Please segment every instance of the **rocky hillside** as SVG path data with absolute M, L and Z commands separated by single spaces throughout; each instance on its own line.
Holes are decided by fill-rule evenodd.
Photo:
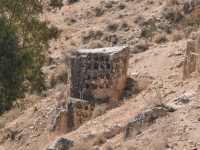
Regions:
M 61 35 L 57 40 L 51 41 L 48 53 L 48 61 L 43 69 L 46 75 L 46 80 L 49 86 L 48 90 L 44 92 L 42 96 L 32 95 L 27 95 L 25 99 L 19 101 L 15 107 L 10 111 L 0 116 L 0 150 L 65 150 L 69 149 L 76 150 L 185 150 L 196 150 L 200 149 L 200 103 L 199 98 L 200 90 L 198 61 L 199 63 L 199 30 L 200 22 L 199 18 L 200 14 L 200 0 L 126 0 L 122 1 L 118 0 L 66 0 L 64 6 L 60 9 L 46 10 L 41 18 L 57 26 L 61 31 Z M 118 45 L 128 45 L 130 49 L 131 53 L 128 72 L 129 77 L 135 81 L 137 90 L 133 90 L 129 97 L 122 100 L 120 104 L 110 109 L 105 109 L 105 106 L 100 106 L 96 110 L 93 118 L 74 131 L 67 133 L 53 133 L 49 130 L 52 125 L 52 118 L 56 108 L 60 108 L 67 99 L 68 92 L 67 56 L 76 49 L 85 48 L 95 48 L 115 46 Z

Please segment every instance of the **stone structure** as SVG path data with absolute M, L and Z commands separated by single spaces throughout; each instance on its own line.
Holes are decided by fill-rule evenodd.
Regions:
M 68 118 L 67 116 L 68 120 L 68 129 L 71 130 L 75 129 L 77 128 L 85 122 L 91 119 L 95 105 L 94 107 L 94 104 L 90 103 L 86 101 L 80 100 L 82 99 L 77 99 L 70 97 L 68 105 Z
M 126 85 L 128 64 L 129 50 L 127 47 L 109 47 L 111 48 L 88 49 L 81 49 L 76 52 L 71 58 L 71 79 L 70 96 L 76 98 L 85 100 L 91 103 L 107 103 L 117 101 L 121 98 L 124 89 Z
M 187 42 L 187 46 L 185 54 L 185 59 L 183 65 L 184 65 L 183 68 L 183 78 L 185 79 L 190 77 L 192 73 L 196 73 L 198 76 L 200 73 L 200 46 L 199 41 L 200 43 L 200 37 L 197 37 L 197 39 L 193 40 L 192 39 Z
M 73 147 L 74 143 L 74 142 L 68 139 L 60 137 L 61 138 L 56 139 L 56 141 L 53 141 L 55 142 L 46 149 L 47 150 L 69 150 Z
M 58 133 L 64 133 L 69 132 L 77 128 L 85 122 L 91 119 L 96 105 L 104 103 L 110 103 L 112 104 L 118 102 L 124 92 L 126 86 L 127 78 L 128 61 L 129 55 L 129 49 L 126 47 L 109 47 L 111 48 L 89 49 L 82 49 L 77 51 L 74 55 L 70 56 L 70 83 L 70 96 L 66 105 L 58 112 L 56 116 L 53 120 L 53 124 L 51 130 Z

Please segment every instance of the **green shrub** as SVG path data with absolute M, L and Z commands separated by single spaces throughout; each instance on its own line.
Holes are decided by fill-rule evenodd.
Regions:
M 8 24 L 6 19 L 4 18 L 0 18 L 0 113 L 1 113 L 9 109 L 12 105 L 12 101 L 16 99 L 16 98 L 20 93 L 22 89 L 22 85 L 23 77 L 21 74 L 22 72 L 22 62 L 21 57 L 19 53 L 19 50 L 17 38 L 13 28 Z
M 44 80 L 44 75 L 42 71 L 42 68 L 45 62 L 46 51 L 48 48 L 48 41 L 53 38 L 57 38 L 59 34 L 57 28 L 53 27 L 49 28 L 47 23 L 40 21 L 38 16 L 42 13 L 43 9 L 43 5 L 41 0 L 0 0 L 0 59 L 0 114 L 12 106 L 12 102 L 18 98 L 19 96 L 23 96 L 24 92 L 28 91 L 33 92 L 37 92 L 39 93 L 46 88 Z
M 184 28 L 188 27 L 199 28 L 200 26 L 200 18 L 196 18 L 191 16 L 187 16 L 187 18 L 186 16 L 182 22 L 182 24 Z
M 187 15 L 177 27 L 183 29 L 184 32 L 186 37 L 188 37 L 190 34 L 191 33 L 194 31 L 197 31 L 199 29 L 200 25 L 200 18 L 192 16 L 193 15 L 189 15 L 188 17 Z
M 141 36 L 145 38 L 152 38 L 154 34 L 157 30 L 157 27 L 154 21 L 151 21 L 147 22 L 145 25 L 144 23 L 144 27 L 142 29 Z

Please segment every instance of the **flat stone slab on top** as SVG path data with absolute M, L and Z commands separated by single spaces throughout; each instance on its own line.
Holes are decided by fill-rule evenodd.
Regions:
M 113 47 L 109 47 L 103 48 L 89 49 L 81 49 L 77 50 L 77 53 L 84 54 L 88 54 L 90 53 L 95 54 L 93 53 L 98 54 L 110 54 L 110 55 L 114 54 L 119 53 L 124 50 L 128 48 L 127 46 L 117 46 Z

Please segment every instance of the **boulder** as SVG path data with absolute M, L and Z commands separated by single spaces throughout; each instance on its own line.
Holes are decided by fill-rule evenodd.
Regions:
M 62 138 L 63 137 L 59 138 L 50 146 L 45 150 L 70 150 L 73 146 L 73 141 L 69 140 L 70 139 Z
M 172 108 L 164 105 L 163 104 L 154 107 L 143 112 L 138 114 L 137 116 L 130 120 L 126 127 L 125 132 L 125 139 L 127 139 L 127 138 L 139 135 L 145 128 L 153 124 L 158 118 L 166 116 L 169 112 L 173 112 L 176 110 Z

